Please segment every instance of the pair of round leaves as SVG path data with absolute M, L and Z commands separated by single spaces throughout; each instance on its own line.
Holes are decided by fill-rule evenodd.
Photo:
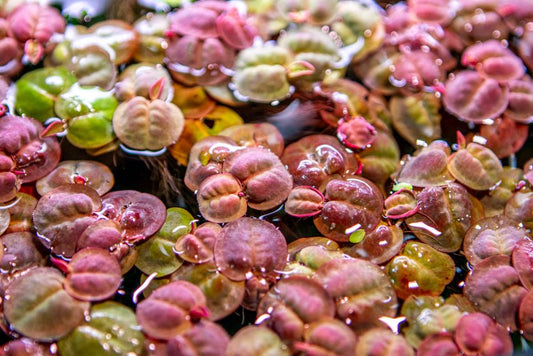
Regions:
M 346 242 L 350 241 L 350 235 L 359 230 L 369 233 L 376 228 L 380 221 L 383 208 L 383 195 L 377 186 L 367 179 L 354 177 L 346 180 L 334 179 L 330 180 L 325 189 L 325 195 L 313 187 L 300 186 L 293 189 L 289 195 L 285 207 L 286 212 L 292 216 L 301 217 L 315 216 L 314 223 L 318 230 L 325 236 L 337 241 Z
M 113 117 L 113 130 L 122 143 L 131 148 L 138 150 L 158 150 L 171 145 L 177 141 L 183 130 L 185 122 L 182 112 L 178 107 L 171 103 L 158 99 L 151 101 L 141 96 L 137 96 L 132 99 L 119 105 L 115 111 Z
M 212 222 L 228 222 L 243 216 L 246 212 L 248 206 L 258 210 L 266 210 L 276 207 L 286 199 L 292 187 L 292 178 L 276 155 L 268 150 L 260 147 L 245 147 L 234 152 L 227 156 L 222 166 L 222 173 L 209 176 L 200 184 L 197 194 L 199 209 L 203 217 Z

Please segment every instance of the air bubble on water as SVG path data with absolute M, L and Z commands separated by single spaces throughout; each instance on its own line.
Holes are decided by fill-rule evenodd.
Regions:
M 472 31 L 473 29 L 473 27 L 471 23 L 466 23 L 465 22 L 464 27 L 465 32 L 469 32 L 468 33 Z
M 406 79 L 405 78 L 399 79 L 396 78 L 392 75 L 390 75 L 388 79 L 389 79 L 390 84 L 398 88 L 404 88 L 407 83 Z
M 363 36 L 367 38 L 371 37 L 373 33 L 371 29 L 367 29 L 363 32 Z
M 90 322 L 91 320 L 90 312 L 88 311 L 84 311 L 84 319 L 86 322 Z

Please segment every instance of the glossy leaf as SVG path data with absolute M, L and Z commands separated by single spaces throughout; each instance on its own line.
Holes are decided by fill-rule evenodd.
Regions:
M 4 313 L 12 328 L 26 336 L 43 341 L 49 341 L 58 339 L 66 335 L 84 321 L 84 314 L 88 311 L 90 303 L 79 301 L 69 296 L 62 286 L 64 279 L 60 272 L 52 268 L 41 267 L 30 271 L 10 284 L 4 296 Z
M 231 279 L 237 281 L 241 281 L 245 279 L 248 272 L 254 272 L 265 275 L 283 270 L 286 261 L 287 253 L 287 245 L 283 234 L 272 224 L 266 221 L 247 217 L 243 217 L 225 225 L 216 242 L 214 250 L 216 264 L 219 271 Z
M 97 191 L 99 195 L 103 195 L 111 189 L 114 183 L 114 176 L 110 169 L 105 165 L 96 161 L 89 161 L 82 160 L 78 161 L 61 161 L 56 168 L 45 177 L 36 182 L 36 187 L 37 191 L 40 195 L 44 195 L 54 188 L 64 184 L 79 184 L 86 185 Z
M 232 174 L 226 173 L 220 173 L 208 177 L 199 185 L 197 193 L 197 199 L 199 210 L 205 220 L 217 223 L 223 223 L 235 220 L 245 215 L 247 208 L 247 201 L 240 181 L 235 178 Z
M 174 247 L 177 240 L 190 233 L 194 218 L 187 210 L 180 208 L 167 208 L 166 220 L 160 230 L 153 236 L 143 243 L 139 245 L 137 249 L 138 255 L 137 260 L 135 265 L 144 273 L 150 275 L 157 272 L 157 277 L 165 276 L 174 272 L 182 265 L 183 261 L 175 255 Z
M 386 267 L 386 271 L 389 276 L 399 298 L 404 299 L 411 295 L 432 295 L 437 296 L 441 294 L 446 286 L 451 282 L 455 275 L 455 264 L 450 256 L 437 250 L 426 244 L 412 241 L 408 241 L 399 255 L 393 258 Z
M 134 353 L 138 354 L 142 352 L 144 336 L 140 330 L 134 312 L 129 308 L 116 302 L 109 301 L 92 306 L 89 320 L 75 328 L 70 334 L 58 342 L 58 349 L 61 355 L 69 356 L 80 355 L 78 356 L 101 355 L 121 355 L 129 353 Z

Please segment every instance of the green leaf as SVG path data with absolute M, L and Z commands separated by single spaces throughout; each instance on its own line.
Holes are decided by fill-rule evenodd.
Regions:
M 58 345 L 60 354 L 64 356 L 120 355 L 141 354 L 144 342 L 144 337 L 137 323 L 135 313 L 127 307 L 117 302 L 109 301 L 93 306 L 91 311 L 90 320 L 74 329 L 68 336 L 59 341 Z
M 174 253 L 174 246 L 178 238 L 190 232 L 194 218 L 187 210 L 180 208 L 171 208 L 167 210 L 167 217 L 165 223 L 161 229 L 146 242 L 138 246 L 138 256 L 136 266 L 144 273 L 149 275 L 153 273 L 157 273 L 157 277 L 162 277 L 170 274 L 177 270 L 184 262 Z
M 363 229 L 359 229 L 350 234 L 349 240 L 350 242 L 355 244 L 360 242 L 364 239 L 365 235 L 365 231 Z

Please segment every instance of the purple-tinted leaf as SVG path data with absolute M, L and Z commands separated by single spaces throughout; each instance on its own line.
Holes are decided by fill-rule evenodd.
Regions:
M 228 156 L 223 165 L 223 171 L 232 175 L 242 183 L 245 196 L 249 206 L 254 209 L 261 210 L 267 210 L 275 207 L 281 204 L 288 197 L 293 185 L 293 179 L 278 157 L 270 151 L 259 147 L 249 147 L 235 152 Z
M 459 354 L 459 348 L 455 343 L 454 338 L 452 334 L 448 332 L 441 332 L 443 333 L 434 334 L 430 335 L 424 339 L 418 348 L 417 353 L 418 356 L 430 356 L 434 355 L 445 356 L 455 356 Z
M 408 183 L 414 186 L 422 187 L 442 185 L 454 179 L 447 170 L 447 159 L 450 154 L 450 148 L 446 142 L 438 140 L 433 142 L 427 147 L 420 149 L 414 156 L 404 160 L 396 179 L 399 183 Z
M 395 225 L 382 225 L 380 224 L 373 230 L 365 235 L 364 239 L 359 243 L 341 248 L 343 252 L 353 257 L 364 259 L 376 264 L 381 264 L 386 262 L 399 253 L 401 249 L 404 235 L 401 229 Z
M 339 318 L 347 323 L 352 329 L 361 331 L 372 326 L 382 325 L 378 318 L 384 317 L 395 317 L 397 309 L 397 298 L 388 276 L 376 265 L 361 259 L 351 259 L 335 259 L 325 263 L 317 270 L 314 277 L 335 301 L 336 305 L 336 313 Z
M 79 184 L 86 185 L 96 190 L 99 195 L 103 195 L 111 189 L 114 183 L 114 178 L 112 172 L 107 166 L 99 162 L 93 161 L 61 161 L 58 165 L 52 172 L 43 178 L 36 182 L 36 187 L 37 191 L 40 195 L 44 195 L 54 188 L 64 184 Z
M 362 150 L 370 146 L 373 142 L 377 133 L 376 129 L 361 116 L 357 116 L 346 120 L 341 120 L 337 129 L 337 136 L 342 143 L 348 148 L 356 150 Z
M 285 212 L 290 215 L 296 217 L 302 217 L 300 218 L 315 216 L 321 212 L 325 199 L 322 193 L 314 187 L 306 186 L 298 186 L 292 189 L 285 203 Z
M 326 198 L 326 202 L 320 215 L 314 219 L 315 227 L 325 236 L 333 239 L 337 241 L 349 241 L 349 236 L 356 230 L 360 228 L 366 232 L 370 232 L 377 226 L 380 221 L 383 208 L 383 197 L 378 187 L 370 181 L 363 178 L 351 178 L 346 181 L 334 179 L 328 183 L 325 194 Z
M 418 194 L 417 198 L 419 206 L 418 213 L 406 219 L 406 223 L 419 239 L 442 252 L 451 252 L 456 251 L 462 246 L 465 233 L 472 224 L 482 216 L 482 209 L 475 203 L 474 199 L 463 186 L 457 183 L 449 183 L 448 185 L 437 187 L 428 187 Z
M 476 143 L 469 143 L 466 148 L 460 149 L 448 158 L 448 169 L 453 176 L 460 182 L 471 189 L 478 190 L 486 190 L 491 188 L 500 182 L 503 171 L 502 165 L 497 156 L 488 148 Z
M 100 197 L 94 189 L 83 185 L 72 184 L 70 185 L 63 185 L 50 191 L 39 200 L 33 214 L 33 221 L 39 237 L 42 243 L 54 253 L 67 258 L 72 256 L 75 252 L 78 240 L 86 228 L 97 220 L 95 213 L 99 211 L 102 205 Z
M 521 304 L 520 304 L 518 316 L 520 329 L 523 331 L 523 335 L 528 341 L 533 341 L 533 290 L 530 290 L 525 296 L 522 300 Z
M 507 202 L 504 209 L 504 215 L 512 219 L 517 222 L 522 223 L 524 227 L 531 230 L 533 227 L 533 192 L 529 190 L 520 190 L 515 192 L 512 196 Z
M 463 120 L 476 123 L 482 123 L 484 120 L 496 118 L 504 112 L 509 102 L 509 91 L 508 87 L 503 87 L 495 80 L 491 78 L 484 78 L 475 71 L 464 70 L 454 75 L 454 77 L 447 80 L 443 102 L 445 109 L 460 119 Z
M 236 7 L 230 7 L 227 11 L 221 14 L 216 20 L 216 25 L 219 36 L 230 46 L 237 49 L 243 49 L 251 46 L 257 31 L 256 31 L 255 27 L 247 23 L 245 19 L 241 16 Z
M 247 202 L 241 183 L 232 174 L 226 173 L 221 173 L 210 176 L 203 180 L 198 188 L 197 197 L 198 206 L 203 218 L 209 221 L 219 223 L 223 223 L 235 220 L 245 215 L 247 208 Z
M 39 249 L 39 243 L 36 236 L 30 232 L 15 232 L 2 235 L 1 240 L 3 247 L 3 256 L 0 265 L 0 269 L 8 274 L 12 274 L 19 271 L 27 270 L 32 267 L 41 266 L 45 265 L 45 257 Z
M 513 252 L 513 250 L 519 241 L 526 239 L 530 241 L 526 230 L 513 221 L 503 216 L 496 216 L 494 217 L 486 218 L 479 220 L 467 230 L 464 240 L 464 252 L 466 257 L 471 265 L 475 265 L 484 259 L 496 255 L 505 255 L 510 256 Z
M 219 271 L 231 279 L 237 281 L 241 281 L 246 279 L 246 274 L 250 272 L 262 275 L 270 274 L 276 271 L 282 271 L 285 265 L 287 257 L 287 245 L 283 234 L 272 224 L 267 221 L 244 217 L 231 222 L 224 226 L 215 244 L 214 252 L 216 265 Z
M 209 136 L 194 144 L 190 151 L 188 164 L 184 180 L 187 187 L 193 191 L 197 190 L 202 181 L 208 177 L 215 174 L 222 173 L 222 165 L 227 156 L 238 149 L 242 149 L 231 139 L 223 136 Z
M 488 315 L 481 313 L 474 313 L 463 316 L 458 322 L 455 333 L 455 339 L 462 352 L 466 354 L 477 354 L 490 356 L 509 355 L 513 355 L 513 344 L 510 336 L 507 330 L 493 320 Z
M 70 296 L 63 288 L 64 278 L 60 272 L 53 268 L 42 267 L 33 269 L 11 283 L 6 291 L 3 303 L 5 316 L 12 328 L 26 336 L 43 341 L 56 340 L 66 335 L 84 320 L 84 314 L 88 311 L 90 304 L 86 302 L 78 301 Z
M 12 340 L 3 345 L 0 351 L 1 356 L 52 356 L 53 354 L 50 350 L 50 346 L 44 343 L 40 343 L 30 338 L 21 337 L 21 338 Z
M 262 299 L 257 309 L 257 319 L 256 324 L 267 326 L 278 334 L 282 340 L 289 341 L 296 341 L 301 340 L 304 336 L 307 325 L 311 323 L 327 317 L 332 318 L 335 314 L 335 305 L 333 300 L 319 283 L 304 277 L 295 276 L 280 280 Z
M 393 333 L 391 330 L 383 327 L 377 327 L 366 331 L 360 336 L 357 342 L 355 355 L 366 355 L 374 353 L 387 355 L 388 354 L 392 354 L 400 356 L 414 356 L 415 352 L 402 335 Z
M 485 259 L 476 265 L 472 272 L 465 280 L 464 295 L 473 303 L 477 310 L 485 313 L 490 316 L 503 326 L 513 331 L 517 329 L 516 321 L 515 317 L 520 303 L 523 297 L 527 294 L 527 290 L 521 285 L 518 273 L 510 264 L 510 256 L 496 255 Z
M 323 318 L 322 320 L 311 323 L 305 330 L 304 342 L 296 342 L 292 345 L 297 351 L 301 351 L 307 355 L 326 355 L 351 356 L 355 354 L 356 342 L 356 336 L 348 326 L 340 320 L 332 318 Z
M 356 159 L 353 154 L 349 153 L 335 138 L 327 135 L 309 135 L 287 146 L 282 156 L 282 162 L 287 166 L 290 173 L 293 177 L 295 186 L 312 186 L 323 192 L 327 184 L 330 180 L 353 176 L 357 172 L 358 164 Z
M 46 175 L 56 166 L 59 161 L 60 155 L 60 148 L 56 138 L 52 137 L 41 139 L 40 135 L 43 129 L 42 125 L 36 120 L 26 117 L 19 117 L 10 115 L 6 115 L 0 119 L 0 131 L 1 135 L 0 144 L 0 150 L 6 154 L 11 156 L 15 164 L 14 169 L 23 173 L 17 176 L 24 183 L 32 182 Z
M 168 341 L 167 350 L 168 355 L 181 355 L 186 356 L 191 355 L 214 356 L 224 356 L 226 353 L 226 349 L 230 339 L 226 331 L 219 325 L 209 321 L 203 320 L 194 325 L 182 334 L 176 336 Z
M 177 239 L 174 248 L 175 253 L 182 259 L 190 263 L 201 264 L 212 260 L 214 247 L 216 240 L 222 229 L 220 225 L 208 222 L 206 222 L 191 232 L 183 235 Z
M 88 301 L 99 301 L 107 299 L 113 296 L 120 286 L 122 274 L 119 263 L 115 257 L 106 250 L 94 247 L 87 247 L 74 254 L 68 266 L 68 272 L 65 283 L 65 290 L 72 296 L 78 299 Z
M 162 201 L 153 195 L 131 190 L 117 191 L 111 192 L 102 197 L 102 210 L 100 213 L 104 216 L 119 223 L 123 230 L 123 238 L 132 242 L 143 240 L 153 235 L 163 226 L 166 216 L 166 208 Z
M 82 233 L 78 240 L 76 250 L 80 250 L 87 247 L 98 247 L 104 249 L 111 249 L 122 241 L 122 230 L 120 224 L 112 220 L 101 219 L 96 221 L 87 227 Z
M 484 77 L 494 79 L 500 83 L 504 83 L 521 78 L 525 74 L 525 69 L 521 59 L 499 41 L 495 40 L 491 40 L 476 44 L 469 47 L 462 53 L 462 65 L 475 67 L 480 74 Z
M 152 338 L 169 340 L 179 334 L 184 332 L 192 327 L 194 321 L 207 316 L 208 312 L 206 306 L 206 298 L 198 287 L 189 282 L 183 281 L 175 281 L 160 287 L 152 292 L 149 297 L 138 304 L 136 311 L 137 319 L 141 327 L 146 334 Z
M 528 125 L 522 124 L 506 116 L 496 119 L 493 124 L 487 125 L 481 125 L 479 135 L 487 140 L 485 146 L 493 151 L 499 159 L 505 158 L 519 151 L 527 140 L 529 132 L 529 128 Z
M 384 212 L 385 217 L 392 219 L 401 219 L 409 217 L 415 214 L 418 210 L 418 204 L 415 193 L 411 190 L 407 189 L 400 189 L 385 199 L 384 204 L 385 209 Z
M 532 289 L 533 285 L 533 241 L 528 238 L 524 238 L 516 243 L 512 252 L 512 263 L 518 274 L 523 286 L 530 290 Z
M 450 22 L 455 14 L 454 8 L 450 5 L 450 0 L 408 0 L 408 6 L 419 19 L 424 22 L 434 22 L 439 24 L 444 25 Z

